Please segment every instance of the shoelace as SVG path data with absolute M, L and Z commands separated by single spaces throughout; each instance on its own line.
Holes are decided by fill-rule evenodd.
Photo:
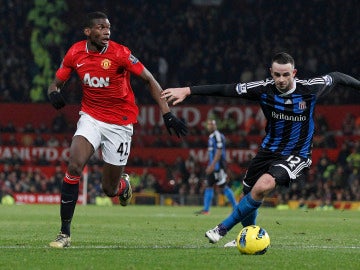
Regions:
M 68 237 L 62 234 L 61 234 L 57 236 L 55 240 L 56 241 L 64 240 L 64 239 Z

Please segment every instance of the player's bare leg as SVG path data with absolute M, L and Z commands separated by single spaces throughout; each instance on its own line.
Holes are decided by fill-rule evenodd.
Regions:
M 130 202 L 132 195 L 132 190 L 129 175 L 124 173 L 124 166 L 116 166 L 111 164 L 105 163 L 103 171 L 103 190 L 107 196 L 112 197 L 119 196 L 119 201 L 122 206 L 126 206 Z
M 79 188 L 79 184 L 83 168 L 89 158 L 94 152 L 93 147 L 83 136 L 74 136 L 70 149 L 70 154 L 68 167 L 63 180 L 61 192 L 60 212 L 61 220 L 61 227 L 60 232 L 57 236 L 54 241 L 50 242 L 50 247 L 58 248 L 62 248 L 70 246 L 70 228 L 72 219 L 75 209 L 78 198 Z

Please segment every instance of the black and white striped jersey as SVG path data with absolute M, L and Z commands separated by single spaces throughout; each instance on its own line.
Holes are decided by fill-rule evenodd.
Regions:
M 333 82 L 332 77 L 328 75 L 306 80 L 295 79 L 295 84 L 294 88 L 285 93 L 281 93 L 276 87 L 273 79 L 268 79 L 264 81 L 251 82 L 247 83 L 240 83 L 236 85 L 236 92 L 243 98 L 255 101 L 259 103 L 267 120 L 266 129 L 266 135 L 263 140 L 261 146 L 263 149 L 284 155 L 296 155 L 307 158 L 311 158 L 312 141 L 314 133 L 314 111 L 316 102 L 319 97 L 331 91 Z
M 221 169 L 225 169 L 226 167 L 226 140 L 224 134 L 223 134 L 217 130 L 214 131 L 214 132 L 209 135 L 208 142 L 208 156 L 209 160 L 208 161 L 208 165 L 210 165 L 213 161 L 215 157 L 216 153 L 218 149 L 221 149 L 221 156 L 219 161 L 215 164 L 215 168 L 214 171 L 217 172 Z

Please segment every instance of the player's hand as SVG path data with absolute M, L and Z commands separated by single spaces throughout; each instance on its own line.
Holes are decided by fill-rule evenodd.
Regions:
M 64 107 L 65 105 L 65 101 L 62 95 L 59 91 L 52 91 L 48 96 L 50 101 L 54 108 L 58 110 Z
M 182 88 L 169 88 L 161 92 L 161 98 L 166 100 L 169 103 L 173 105 L 175 105 L 183 101 L 185 98 L 191 94 L 190 88 L 188 87 L 184 87 Z
M 171 128 L 175 133 L 180 139 L 180 136 L 184 136 L 187 134 L 188 130 L 188 129 L 185 123 L 177 118 L 170 112 L 163 114 L 163 116 L 164 122 L 168 131 L 170 135 L 172 135 Z

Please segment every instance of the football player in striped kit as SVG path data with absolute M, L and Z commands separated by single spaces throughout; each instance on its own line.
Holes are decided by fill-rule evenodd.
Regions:
M 262 81 L 243 83 L 208 85 L 166 89 L 162 93 L 162 98 L 175 105 L 181 102 L 189 95 L 204 95 L 242 98 L 258 102 L 267 120 L 265 137 L 257 154 L 250 163 L 243 181 L 244 189 L 244 195 L 232 213 L 214 228 L 207 231 L 205 235 L 211 243 L 216 243 L 228 233 L 236 224 L 240 223 L 244 226 L 256 224 L 257 212 L 265 197 L 278 185 L 288 186 L 304 174 L 311 164 L 311 151 L 315 125 L 314 120 L 314 111 L 317 100 L 324 95 L 334 90 L 338 86 L 345 86 L 360 90 L 360 81 L 348 75 L 338 72 L 332 72 L 325 75 L 310 79 L 302 80 L 295 77 L 297 72 L 293 57 L 287 53 L 281 52 L 273 56 L 270 70 L 271 78 Z
M 224 135 L 217 129 L 216 120 L 214 119 L 208 119 L 206 123 L 207 131 L 209 132 L 208 145 L 208 165 L 205 170 L 206 176 L 206 187 L 204 191 L 204 202 L 203 209 L 195 213 L 205 215 L 209 214 L 209 212 L 212 202 L 214 194 L 214 187 L 217 187 L 226 197 L 235 210 L 236 204 L 236 200 L 233 192 L 227 184 L 226 163 L 226 140 Z

